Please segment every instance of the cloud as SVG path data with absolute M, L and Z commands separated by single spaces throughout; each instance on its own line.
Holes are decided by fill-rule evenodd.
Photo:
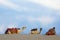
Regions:
M 42 24 L 49 24 L 54 22 L 55 21 L 53 17 L 45 16 L 41 16 L 43 17 L 39 17 L 41 18 L 39 19 Z
M 41 16 L 43 17 L 34 18 L 32 17 L 28 18 L 30 17 L 26 18 L 29 20 L 27 21 L 34 22 L 38 21 L 44 25 L 49 24 L 54 22 L 54 18 L 46 16 Z
M 31 23 L 34 22 L 39 22 L 44 25 L 46 25 L 47 23 L 47 25 L 54 22 L 55 20 L 55 18 L 50 16 L 42 16 L 38 17 L 28 16 L 21 15 L 23 16 L 16 16 L 16 19 L 22 21 L 22 20 L 26 20 Z
M 44 6 L 51 8 L 58 10 L 60 10 L 60 0 L 28 0 L 31 2 L 37 3 Z
M 28 8 L 18 5 L 14 3 L 7 0 L 0 0 L 0 5 L 3 5 L 8 7 L 17 11 L 22 11 L 25 10 L 23 11 L 28 10 Z
M 19 6 L 6 0 L 0 0 L 0 4 L 2 4 L 9 7 L 14 8 L 20 7 Z
M 5 27 L 5 25 L 1 25 L 0 23 L 0 33 L 4 33 Z
M 23 6 L 19 5 L 8 0 L 0 0 L 0 5 L 3 5 L 11 9 L 15 10 L 19 12 L 25 11 L 26 12 L 37 11 L 39 10 L 36 10 L 36 9 Z M 23 3 L 25 2 L 23 1 L 22 1 Z M 27 0 L 26 1 L 27 3 Z M 18 2 L 19 2 L 19 1 L 18 0 Z
M 16 28 L 18 26 L 15 24 L 10 24 L 6 27 L 11 28 Z

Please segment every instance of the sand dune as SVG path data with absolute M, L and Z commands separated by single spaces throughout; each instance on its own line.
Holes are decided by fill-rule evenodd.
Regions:
M 37 34 L 21 34 L 23 35 L 19 34 L 13 34 L 7 35 L 9 34 L 0 34 L 0 40 L 60 40 L 60 36 L 54 36 L 56 35 L 52 36 L 49 36 Z

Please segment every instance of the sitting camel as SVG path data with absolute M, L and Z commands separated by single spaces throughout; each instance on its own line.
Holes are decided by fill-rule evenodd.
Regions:
M 22 29 L 18 28 L 7 28 L 7 31 L 6 29 L 5 34 L 17 34 L 25 29 L 27 27 L 22 27 Z
M 42 28 L 40 28 L 40 33 L 36 27 L 35 29 L 33 29 L 31 30 L 31 34 L 40 34 L 42 30 Z
M 47 31 L 49 32 L 46 32 L 46 35 L 56 35 L 55 28 L 55 27 L 52 28 Z

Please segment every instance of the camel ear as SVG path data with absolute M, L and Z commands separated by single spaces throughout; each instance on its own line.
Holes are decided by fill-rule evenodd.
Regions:
M 52 28 L 55 29 L 55 27 Z

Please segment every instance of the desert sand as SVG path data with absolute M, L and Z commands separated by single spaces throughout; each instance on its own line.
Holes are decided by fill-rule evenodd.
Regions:
M 55 35 L 51 36 L 44 35 L 36 34 L 0 34 L 0 40 L 60 40 L 60 36 Z

